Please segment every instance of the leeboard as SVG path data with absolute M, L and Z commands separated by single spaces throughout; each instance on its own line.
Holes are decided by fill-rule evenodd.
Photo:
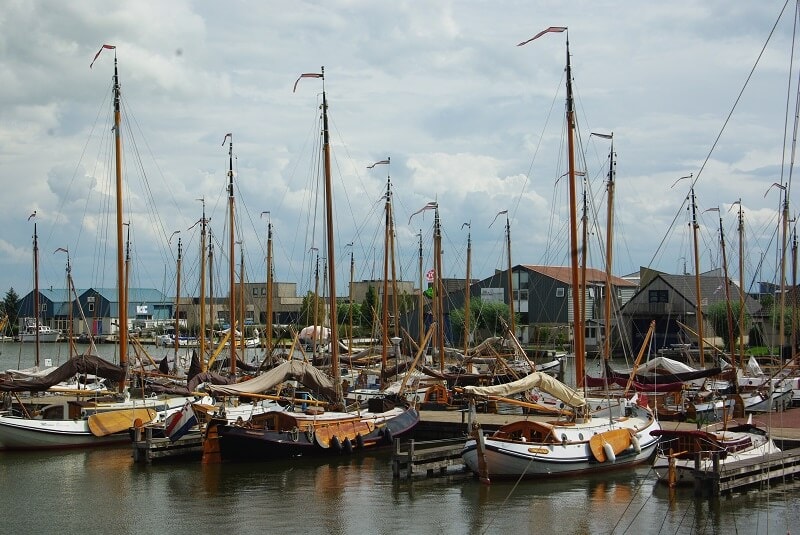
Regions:
M 631 437 L 629 429 L 614 429 L 592 436 L 589 442 L 592 453 L 594 457 L 597 461 L 602 463 L 607 461 L 607 457 L 603 448 L 605 443 L 610 444 L 615 454 L 622 452 L 631 444 Z
M 88 417 L 88 426 L 93 435 L 102 437 L 129 429 L 138 418 L 144 423 L 148 423 L 155 419 L 157 413 L 155 409 L 149 408 L 134 408 L 132 409 L 123 409 L 93 414 Z

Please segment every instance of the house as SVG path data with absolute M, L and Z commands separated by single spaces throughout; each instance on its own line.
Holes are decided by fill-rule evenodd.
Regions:
M 540 331 L 547 329 L 572 329 L 573 315 L 571 268 L 567 266 L 549 266 L 520 264 L 512 267 L 513 305 L 515 314 L 519 319 L 516 335 L 525 343 L 535 342 Z M 606 278 L 605 271 L 587 267 L 586 272 L 584 315 L 586 323 L 586 351 L 596 350 L 604 331 L 603 315 Z M 509 303 L 508 280 L 508 270 L 496 270 L 495 274 L 472 285 L 470 292 L 471 298 L 479 298 L 483 301 Z M 635 282 L 611 275 L 615 310 L 633 296 L 636 290 Z M 464 306 L 464 291 L 451 293 L 448 302 L 449 308 L 460 308 Z
M 681 324 L 686 325 L 696 333 L 698 329 L 697 312 L 697 284 L 699 283 L 702 309 L 706 309 L 711 306 L 726 301 L 726 283 L 731 301 L 739 302 L 740 296 L 739 287 L 729 280 L 726 281 L 720 268 L 697 276 L 691 275 L 673 275 L 642 268 L 642 285 L 638 291 L 622 308 L 620 312 L 629 341 L 634 349 L 641 347 L 646 333 L 652 321 L 656 322 L 653 338 L 656 348 L 668 348 L 676 344 L 697 343 Z M 751 317 L 761 309 L 760 303 L 748 295 L 744 295 L 745 310 Z M 703 336 L 706 341 L 720 343 L 714 340 L 715 332 L 705 316 L 703 326 Z

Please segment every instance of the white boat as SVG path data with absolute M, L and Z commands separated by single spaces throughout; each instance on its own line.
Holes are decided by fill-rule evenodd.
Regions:
M 25 318 L 25 328 L 19 334 L 19 341 L 25 343 L 35 343 L 37 340 L 37 325 L 34 318 Z M 39 324 L 38 327 L 38 341 L 41 343 L 52 343 L 57 341 L 61 335 L 60 331 L 51 328 L 50 326 Z
M 749 423 L 720 428 L 718 424 L 715 430 L 660 430 L 654 432 L 660 439 L 653 467 L 659 481 L 670 482 L 670 456 L 674 457 L 674 483 L 692 483 L 694 479 L 693 473 L 696 467 L 696 457 L 700 456 L 700 470 L 707 470 L 712 467 L 714 453 L 718 454 L 720 470 L 724 471 L 727 464 L 742 460 L 756 458 L 781 451 L 764 430 Z
M 25 450 L 59 449 L 100 446 L 125 443 L 131 441 L 128 429 L 135 425 L 137 418 L 145 423 L 165 418 L 171 413 L 180 409 L 190 397 L 163 397 L 113 402 L 98 402 L 76 401 L 60 396 L 53 396 L 53 403 L 44 407 L 33 414 L 15 413 L 7 413 L 0 415 L 0 450 Z M 114 412 L 115 423 L 121 427 L 119 431 L 107 432 L 94 425 L 93 415 Z
M 649 408 L 638 405 L 635 396 L 630 400 L 620 399 L 618 404 L 590 413 L 587 405 L 581 394 L 546 374 L 538 372 L 512 383 L 487 387 L 465 387 L 464 392 L 467 397 L 496 399 L 538 388 L 555 396 L 572 409 L 572 416 L 555 421 L 542 421 L 525 418 L 508 423 L 486 437 L 478 425 L 473 425 L 472 437 L 466 443 L 462 451 L 462 457 L 468 468 L 485 482 L 495 478 L 531 478 L 589 472 L 631 465 L 647 461 L 654 452 L 658 439 L 650 433 L 661 428 Z

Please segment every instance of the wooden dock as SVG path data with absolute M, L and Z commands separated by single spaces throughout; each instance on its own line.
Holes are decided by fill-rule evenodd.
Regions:
M 414 477 L 423 475 L 430 477 L 437 475 L 445 475 L 455 470 L 463 472 L 465 468 L 461 454 L 465 442 L 465 438 L 449 438 L 440 440 L 418 441 L 412 439 L 404 443 L 396 438 L 392 458 L 392 467 L 393 477 L 410 479 Z
M 132 443 L 134 461 L 150 463 L 156 460 L 171 458 L 200 457 L 203 451 L 203 439 L 201 431 L 191 431 L 174 442 L 167 438 L 153 436 L 155 428 L 151 426 L 146 426 L 134 429 L 134 437 Z
M 774 482 L 784 482 L 796 478 L 800 473 L 800 450 L 796 449 L 766 455 L 757 459 L 743 460 L 730 463 L 721 464 L 718 452 L 713 455 L 710 469 L 701 469 L 699 454 L 695 461 L 694 480 L 694 492 L 696 496 L 713 497 L 757 487 L 764 488 Z

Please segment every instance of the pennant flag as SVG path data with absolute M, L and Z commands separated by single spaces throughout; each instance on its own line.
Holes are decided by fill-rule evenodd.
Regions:
M 490 229 L 491 227 L 498 217 L 503 214 L 507 214 L 508 212 L 508 210 L 505 210 L 498 212 L 492 222 L 489 226 Z
M 323 74 L 319 73 L 304 73 L 299 76 L 294 85 L 293 89 L 293 93 L 296 92 L 296 89 L 300 79 L 305 78 L 323 78 Z
M 518 44 L 517 46 L 522 46 L 538 38 L 547 33 L 552 32 L 563 32 L 567 30 L 567 27 L 550 27 L 538 33 L 531 38 L 525 41 Z
M 388 157 L 387 159 L 379 161 L 376 162 L 371 165 L 367 166 L 368 169 L 371 169 L 378 165 L 386 164 L 390 164 L 390 160 Z
M 224 145 L 226 140 L 230 137 L 232 142 L 232 133 L 227 133 L 224 138 L 222 144 L 223 147 Z
M 64 248 L 59 247 L 53 252 L 63 252 L 68 253 L 68 250 Z
M 409 225 L 411 222 L 411 218 L 412 220 L 413 216 L 423 212 L 427 210 L 434 209 L 438 208 L 438 204 L 436 201 L 432 201 L 427 203 L 424 207 L 413 213 L 409 218 Z
M 591 135 L 605 139 L 613 139 L 613 134 L 605 134 L 593 132 L 592 131 Z
M 191 427 L 197 424 L 197 419 L 190 402 L 187 402 L 181 409 L 168 417 L 165 422 L 165 433 L 169 438 L 173 443 L 186 434 Z
M 99 56 L 103 50 L 104 49 L 113 49 L 117 48 L 113 45 L 103 44 L 99 51 L 97 52 L 92 61 L 90 64 L 90 69 L 92 68 L 93 64 L 95 61 Z
M 35 210 L 28 218 L 27 220 L 29 221 L 33 218 L 36 217 L 37 212 Z
M 469 222 L 465 222 L 464 224 L 463 222 L 461 229 L 463 229 L 466 225 L 469 228 L 471 228 L 471 223 Z

